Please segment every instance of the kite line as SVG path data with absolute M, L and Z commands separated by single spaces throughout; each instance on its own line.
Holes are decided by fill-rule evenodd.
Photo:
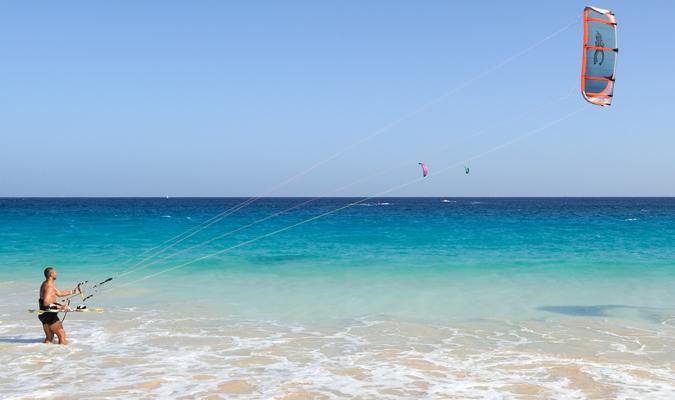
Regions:
M 113 287 L 102 292 L 105 293 L 175 270 L 194 263 L 232 250 L 237 248 L 260 240 L 324 217 L 367 201 L 418 182 L 427 178 L 421 177 L 397 186 L 361 200 L 342 206 L 330 211 L 258 237 L 227 248 L 172 267 L 146 276 L 142 278 Z M 429 174 L 427 177 L 438 175 L 451 169 L 456 168 L 468 162 L 484 156 L 528 137 L 558 123 L 580 112 L 589 107 L 589 104 L 567 115 L 528 133 L 484 152 Z
M 417 114 L 461 89 L 477 81 L 551 39 L 577 23 L 579 16 L 574 21 L 545 38 L 474 77 L 393 122 L 386 126 L 345 148 L 279 184 L 244 202 L 192 228 L 124 262 L 120 266 L 124 265 L 137 258 L 169 243 L 171 244 L 137 262 L 116 275 L 101 282 L 87 289 L 92 290 L 117 278 L 168 258 L 172 257 L 178 253 L 138 268 L 142 264 L 218 222 L 228 216 L 244 208 L 265 196 L 308 173 L 331 160 L 369 140 L 387 130 Z M 203 243 L 207 243 L 230 233 L 228 233 Z M 334 191 L 320 197 L 325 197 Z M 201 244 L 190 248 L 200 246 Z M 472 135 L 474 136 L 482 132 Z
M 284 213 L 335 193 L 405 165 L 421 158 L 432 154 L 496 128 L 518 119 L 552 105 L 569 97 L 569 94 L 547 104 L 543 105 L 485 129 L 469 135 L 416 157 L 410 159 L 347 185 L 301 203 L 263 218 L 251 223 L 215 237 L 160 259 L 134 269 L 128 269 L 118 275 L 118 278 L 148 267 L 203 245 L 230 235 Z

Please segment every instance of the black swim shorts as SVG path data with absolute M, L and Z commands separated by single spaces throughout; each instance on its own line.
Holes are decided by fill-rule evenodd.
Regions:
M 43 313 L 38 315 L 39 320 L 43 323 L 41 324 L 46 324 L 50 326 L 59 321 L 58 313 L 54 312 L 45 312 Z

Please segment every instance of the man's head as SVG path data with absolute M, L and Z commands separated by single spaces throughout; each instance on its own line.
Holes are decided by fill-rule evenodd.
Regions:
M 48 279 L 53 274 L 54 279 L 56 279 L 56 273 L 54 269 L 54 268 L 49 267 L 51 268 L 46 268 L 44 271 L 45 278 Z

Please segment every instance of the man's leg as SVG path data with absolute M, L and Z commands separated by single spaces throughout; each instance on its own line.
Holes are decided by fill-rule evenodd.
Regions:
M 57 321 L 49 327 L 52 333 L 53 332 L 57 336 L 59 340 L 59 344 L 65 345 L 66 344 L 66 334 L 60 321 Z
M 44 343 L 48 344 L 49 343 L 53 340 L 54 334 L 51 330 L 49 326 L 50 325 L 44 324 L 42 325 L 46 336 Z

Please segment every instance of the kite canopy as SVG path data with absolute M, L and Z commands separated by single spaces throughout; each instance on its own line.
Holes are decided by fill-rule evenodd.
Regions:
M 584 9 L 583 17 L 584 31 L 584 49 L 582 65 L 581 90 L 584 97 L 590 103 L 602 106 L 607 106 L 611 104 L 613 94 L 618 50 L 616 28 L 616 22 L 614 14 L 610 11 L 589 6 Z
M 427 172 L 428 172 L 427 168 L 424 163 L 420 163 L 418 164 L 422 167 L 423 173 L 423 177 L 426 177 L 427 176 Z

